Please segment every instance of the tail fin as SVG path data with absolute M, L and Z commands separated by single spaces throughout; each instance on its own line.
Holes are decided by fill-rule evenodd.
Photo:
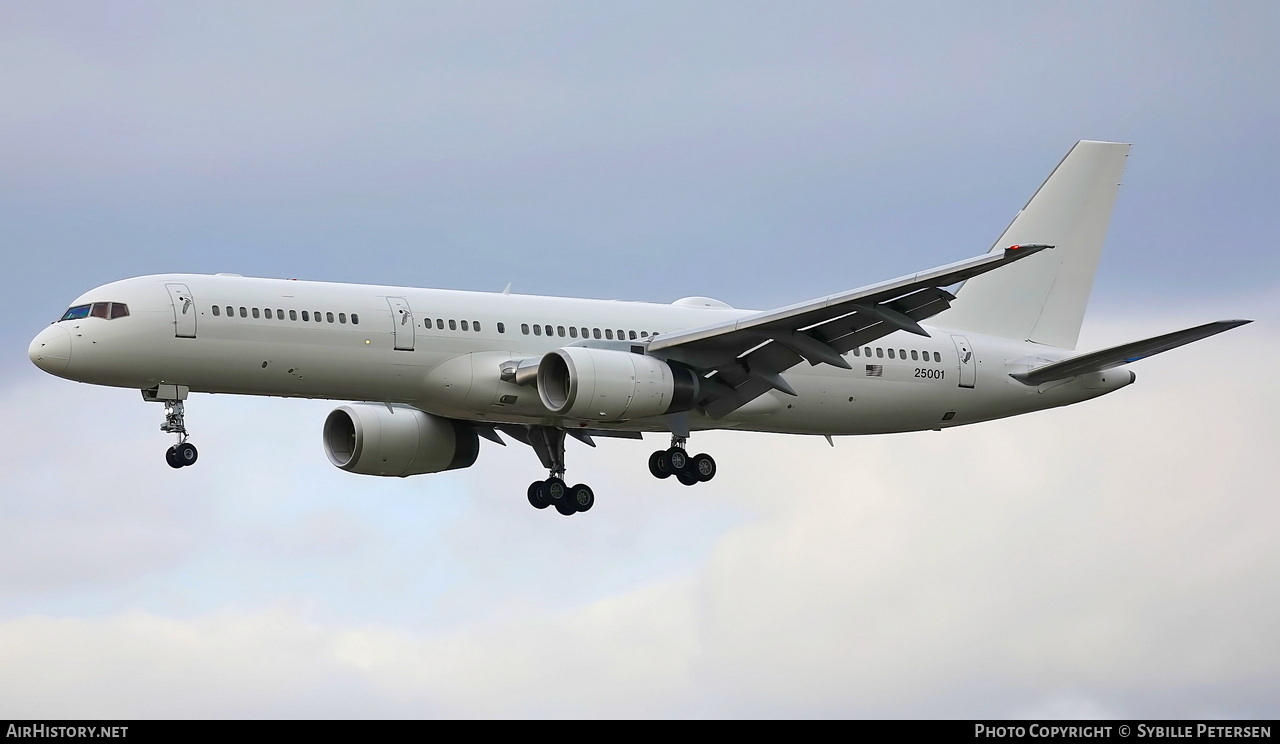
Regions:
M 934 322 L 941 327 L 1035 342 L 1074 350 L 1129 147 L 1121 143 L 1080 141 L 1072 148 L 1006 230 L 991 250 L 998 251 L 1017 244 L 1046 243 L 1057 247 L 1015 264 L 974 278 L 962 285 L 951 308 L 935 317 Z

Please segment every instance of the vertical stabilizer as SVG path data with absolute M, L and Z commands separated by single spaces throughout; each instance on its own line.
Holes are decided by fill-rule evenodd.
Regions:
M 942 328 L 976 332 L 1072 349 L 1076 344 L 1129 147 L 1121 143 L 1081 141 L 1076 144 L 1013 221 L 993 247 L 993 252 L 1018 244 L 1048 244 L 1056 246 L 1020 262 L 971 279 L 961 287 L 951 308 L 936 316 L 933 323 Z

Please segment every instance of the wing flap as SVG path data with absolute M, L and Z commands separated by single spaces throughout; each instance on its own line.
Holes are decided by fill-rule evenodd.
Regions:
M 1028 385 L 1036 385 L 1091 372 L 1102 371 L 1123 365 L 1191 343 L 1251 322 L 1237 319 L 1217 321 L 1199 326 L 1072 357 L 1024 372 L 1010 375 L 1015 379 Z
M 1028 257 L 1051 247 L 1047 245 L 1011 246 L 1000 253 L 991 253 L 957 262 L 923 272 L 769 311 L 765 311 L 734 320 L 661 336 L 649 345 L 650 352 L 669 350 L 699 341 L 716 341 L 732 345 L 734 333 L 770 327 L 791 330 L 813 328 L 856 312 L 858 305 L 871 307 L 883 302 L 898 300 L 919 291 L 949 286 Z
M 647 353 L 694 368 L 704 382 L 697 404 L 713 418 L 720 418 L 770 390 L 796 395 L 781 373 L 803 361 L 849 368 L 842 355 L 856 347 L 900 330 L 927 336 L 919 322 L 947 309 L 954 296 L 943 288 L 1052 248 L 1047 245 L 1024 245 L 1009 248 L 904 277 L 770 311 L 758 313 L 730 321 L 660 336 L 649 344 Z

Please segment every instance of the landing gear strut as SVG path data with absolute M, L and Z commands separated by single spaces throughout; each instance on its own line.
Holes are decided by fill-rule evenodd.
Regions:
M 162 432 L 178 435 L 178 443 L 166 450 L 166 462 L 175 469 L 195 464 L 199 455 L 195 446 L 187 441 L 188 433 L 185 427 L 184 408 L 183 400 L 186 398 L 188 390 L 185 386 L 161 385 L 153 389 L 141 391 L 145 401 L 162 402 L 165 406 L 165 422 L 159 427 Z
M 564 447 L 565 431 L 554 427 L 536 426 L 529 428 L 529 442 L 550 472 L 548 479 L 530 484 L 527 494 L 530 504 L 540 510 L 552 505 L 561 515 L 568 516 L 590 510 L 596 501 L 591 488 L 583 483 L 569 488 L 564 481 L 565 468 Z
M 674 475 L 683 484 L 688 486 L 711 480 L 716 474 L 716 463 L 710 455 L 703 453 L 690 457 L 686 450 L 687 436 L 673 434 L 670 449 L 654 451 L 650 456 L 648 463 L 651 474 L 660 479 L 664 479 Z

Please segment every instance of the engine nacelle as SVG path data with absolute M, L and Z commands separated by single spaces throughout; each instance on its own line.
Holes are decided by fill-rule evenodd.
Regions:
M 581 347 L 565 347 L 546 354 L 539 363 L 537 377 L 538 392 L 543 405 L 553 413 L 573 418 L 596 421 L 613 421 L 647 417 L 690 410 L 694 404 L 698 390 L 697 377 L 689 370 L 649 356 L 624 351 Z
M 330 461 L 340 469 L 359 474 L 401 477 L 469 467 L 476 461 L 480 442 L 475 431 L 463 423 L 429 414 L 411 407 L 396 405 L 348 404 L 335 409 L 327 416 L 323 429 L 324 449 Z

